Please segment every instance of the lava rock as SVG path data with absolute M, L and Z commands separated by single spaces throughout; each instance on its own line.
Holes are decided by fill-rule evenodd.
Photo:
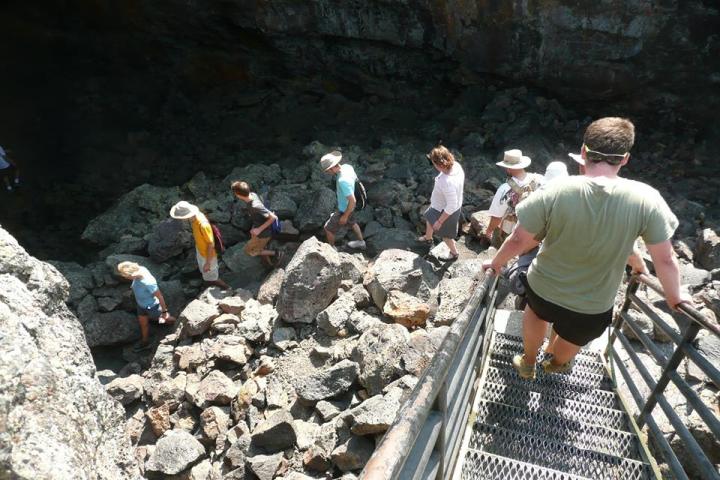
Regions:
M 376 395 L 366 400 L 358 406 L 352 409 L 349 413 L 349 418 L 351 426 L 351 433 L 358 435 L 371 435 L 385 432 L 395 420 L 396 415 L 400 408 L 400 404 L 397 400 L 390 398 L 386 398 L 381 395 Z
M 341 282 L 340 261 L 338 254 L 329 244 L 318 241 L 315 237 L 311 237 L 301 245 L 288 265 L 277 304 L 277 309 L 281 317 L 288 323 L 312 323 L 318 314 L 327 307 L 335 296 Z
M 334 191 L 326 187 L 321 187 L 308 193 L 300 205 L 295 216 L 295 223 L 300 232 L 314 232 L 321 228 L 336 208 L 336 195 Z
M 192 395 L 194 403 L 200 408 L 205 408 L 211 405 L 228 405 L 238 392 L 238 387 L 223 373 L 217 370 L 212 370 L 209 374 L 202 379 L 199 384 L 196 391 Z
M 412 296 L 397 290 L 393 290 L 388 293 L 386 301 L 383 309 L 383 313 L 397 323 L 410 329 L 415 327 L 424 326 L 430 314 L 430 308 L 427 304 Z
M 330 336 L 336 336 L 339 330 L 344 329 L 351 315 L 356 310 L 356 301 L 352 294 L 348 292 L 339 297 L 325 309 L 317 315 L 317 326 Z
M 696 261 L 701 267 L 707 270 L 712 270 L 720 268 L 720 236 L 713 230 L 709 228 L 705 228 L 702 232 L 697 244 Z
M 159 439 L 153 452 L 145 466 L 146 471 L 154 472 L 158 472 L 169 475 L 177 474 L 183 471 L 206 453 L 201 443 L 190 434 L 181 430 L 169 430 Z
M 162 263 L 182 253 L 187 249 L 193 246 L 193 239 L 187 222 L 170 218 L 162 221 L 155 225 L 148 239 L 147 249 L 151 259 L 155 262 Z
M 270 273 L 265 279 L 261 285 L 258 292 L 257 299 L 260 303 L 274 305 L 280 293 L 281 288 L 285 275 L 285 270 L 281 268 L 277 268 Z
M 140 339 L 140 333 L 136 316 L 127 312 L 121 311 L 114 311 L 105 313 L 98 313 L 88 316 L 83 315 L 83 322 L 82 324 L 88 347 L 117 345 L 130 343 Z
M 125 378 L 117 378 L 106 385 L 106 389 L 109 394 L 123 405 L 127 405 L 142 397 L 144 389 L 143 390 L 144 379 L 139 375 L 132 375 Z
M 358 377 L 358 364 L 349 360 L 343 360 L 336 365 L 300 376 L 296 377 L 294 386 L 298 397 L 304 401 L 309 403 L 335 397 L 347 391 Z
M 450 325 L 459 315 L 470 297 L 473 283 L 472 277 L 458 277 L 456 278 L 443 279 L 440 283 L 438 288 L 440 301 L 438 309 L 433 319 L 434 325 Z
M 182 332 L 189 336 L 196 336 L 205 333 L 209 328 L 215 318 L 220 315 L 216 306 L 211 305 L 199 300 L 194 300 L 184 308 L 179 317 L 179 321 L 182 326 Z
M 367 272 L 364 284 L 371 296 L 376 306 L 381 309 L 384 307 L 389 291 L 396 290 L 415 296 L 425 301 L 429 296 L 429 290 L 423 276 L 430 276 L 431 266 L 417 254 L 402 250 L 393 249 L 383 251 L 377 258 L 372 266 Z
M 363 437 L 353 436 L 351 438 L 334 449 L 331 456 L 333 462 L 341 471 L 350 471 L 362 469 L 373 454 L 375 446 L 373 442 Z
M 247 465 L 252 472 L 257 476 L 259 480 L 272 480 L 284 460 L 282 452 L 272 455 L 257 455 L 253 457 L 247 458 Z
M 264 305 L 252 299 L 247 302 L 244 310 L 241 315 L 241 321 L 238 325 L 237 329 L 237 333 L 253 343 L 263 343 L 269 341 L 273 326 L 277 317 L 277 311 L 270 305 Z
M 360 337 L 354 356 L 360 368 L 359 380 L 371 396 L 380 393 L 384 387 L 405 372 L 399 364 L 402 357 L 407 350 L 410 336 L 406 328 L 400 325 L 393 325 L 384 325 L 371 328 Z
M 294 446 L 296 442 L 296 434 L 292 424 L 294 420 L 289 411 L 281 410 L 274 413 L 267 419 L 259 424 L 252 433 L 252 445 L 258 447 L 263 448 L 269 451 L 280 451 Z

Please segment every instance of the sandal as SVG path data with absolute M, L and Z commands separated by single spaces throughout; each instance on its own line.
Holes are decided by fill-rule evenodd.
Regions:
M 434 242 L 432 238 L 428 239 L 423 235 L 417 238 L 418 243 L 419 242 L 430 243 Z

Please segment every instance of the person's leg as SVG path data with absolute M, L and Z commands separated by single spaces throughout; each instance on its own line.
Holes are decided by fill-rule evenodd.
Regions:
M 334 233 L 330 232 L 329 230 L 325 229 L 325 233 L 327 242 L 329 245 L 334 246 L 335 242 L 335 237 Z
M 549 324 L 538 316 L 528 304 L 525 309 L 523 319 L 523 339 L 525 363 L 531 366 L 535 364 L 538 351 L 543 342 Z
M 433 230 L 432 225 L 428 222 L 430 221 L 426 220 L 426 230 L 424 234 L 417 240 L 430 242 L 433 238 Z
M 560 366 L 572 361 L 581 348 L 581 346 L 576 345 L 558 336 L 554 342 L 553 355 L 551 362 L 553 366 Z
M 550 329 L 548 337 L 549 335 L 549 342 L 546 348 L 545 349 L 545 353 L 549 354 L 553 354 L 554 352 L 554 346 L 556 339 L 557 341 L 558 336 L 551 324 Z
M 458 256 L 458 252 L 456 247 L 456 243 L 454 239 L 452 238 L 443 238 L 443 240 L 448 247 L 453 257 L 457 257 Z
M 213 256 L 212 258 L 204 259 L 198 258 L 199 265 L 202 261 L 201 271 L 203 279 L 207 284 L 218 286 L 224 289 L 230 289 L 230 286 L 221 279 L 219 277 L 219 268 L 218 263 L 217 256 Z M 204 263 L 206 262 L 210 263 L 210 267 L 208 271 L 204 271 Z
M 141 344 L 149 344 L 149 317 L 145 315 L 140 315 L 142 316 L 138 316 L 138 320 L 140 328 L 141 334 Z
M 360 228 L 359 224 L 355 223 L 352 226 L 352 228 L 359 242 L 360 241 L 364 241 L 361 228 Z

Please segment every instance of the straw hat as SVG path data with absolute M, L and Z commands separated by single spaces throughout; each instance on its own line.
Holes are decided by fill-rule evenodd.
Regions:
M 522 151 L 518 149 L 512 149 L 504 152 L 504 156 L 503 161 L 495 163 L 497 165 L 505 168 L 516 169 L 523 169 L 529 166 L 532 162 L 530 158 L 526 156 L 523 156 Z
M 342 159 L 342 153 L 338 151 L 333 151 L 323 156 L 320 161 L 320 165 L 324 172 L 340 163 Z
M 199 210 L 196 206 L 185 201 L 180 201 L 171 208 L 170 213 L 170 217 L 177 219 L 189 219 L 193 217 L 199 213 Z

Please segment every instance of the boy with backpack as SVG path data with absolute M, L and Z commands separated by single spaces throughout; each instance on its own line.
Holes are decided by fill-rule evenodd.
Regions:
M 198 265 L 204 281 L 210 284 L 216 285 L 224 289 L 230 288 L 224 281 L 219 278 L 218 259 L 216 250 L 215 237 L 212 226 L 204 214 L 196 206 L 185 201 L 180 201 L 171 208 L 170 212 L 170 216 L 175 219 L 184 220 L 190 220 L 196 249 L 196 257 Z
M 236 181 L 231 184 L 231 189 L 234 195 L 240 200 L 246 203 L 252 222 L 252 227 L 250 231 L 251 237 L 244 248 L 244 252 L 250 256 L 260 256 L 263 261 L 269 265 L 278 264 L 281 260 L 281 254 L 274 250 L 268 250 L 266 247 L 272 238 L 272 234 L 275 226 L 279 224 L 277 216 L 266 208 L 262 201 L 256 193 L 251 191 L 249 184 L 243 181 Z M 272 257 L 276 257 L 274 263 Z
M 516 206 L 542 185 L 543 181 L 543 175 L 526 172 L 525 170 L 532 162 L 530 158 L 523 155 L 521 150 L 513 149 L 505 152 L 503 160 L 495 164 L 504 168 L 509 177 L 507 181 L 500 186 L 496 192 L 489 210 L 491 220 L 485 232 L 485 236 L 492 245 L 499 246 L 511 234 L 517 221 Z M 497 228 L 499 233 L 494 234 Z

